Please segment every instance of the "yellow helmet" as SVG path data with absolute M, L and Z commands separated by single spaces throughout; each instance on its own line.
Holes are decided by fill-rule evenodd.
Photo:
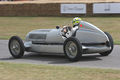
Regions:
M 72 22 L 73 26 L 75 26 L 79 24 L 82 19 L 78 17 L 75 17 Z

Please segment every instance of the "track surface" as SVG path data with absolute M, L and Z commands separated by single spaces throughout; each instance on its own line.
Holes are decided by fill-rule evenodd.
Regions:
M 103 57 L 98 54 L 84 54 L 82 58 L 83 59 L 79 59 L 81 60 L 77 62 L 72 62 L 68 61 L 63 54 L 57 54 L 53 53 L 55 54 L 43 53 L 25 53 L 25 56 L 24 57 L 20 59 L 16 59 L 12 58 L 12 57 L 9 52 L 8 47 L 8 40 L 0 40 L 0 61 L 10 62 L 21 63 L 39 64 L 46 64 L 55 65 L 70 66 L 84 67 L 97 68 L 105 68 L 120 69 L 120 47 L 119 45 L 115 45 L 113 52 L 108 56 L 107 57 Z

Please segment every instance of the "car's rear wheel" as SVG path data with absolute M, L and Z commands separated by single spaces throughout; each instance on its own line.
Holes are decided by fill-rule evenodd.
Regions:
M 71 61 L 78 61 L 82 55 L 83 50 L 82 52 L 82 46 L 78 39 L 74 38 L 75 37 L 71 37 L 67 39 L 66 40 L 64 43 L 64 52 L 67 58 Z
M 107 32 L 104 32 L 107 36 L 109 39 L 109 46 L 112 48 L 110 50 L 102 53 L 99 54 L 103 56 L 108 56 L 112 51 L 114 47 L 114 44 L 112 36 Z
M 17 36 L 13 36 L 9 39 L 8 48 L 9 46 L 9 50 L 11 54 L 14 58 L 20 58 L 24 55 L 25 47 L 24 49 L 24 44 L 22 40 L 23 39 L 21 39 Z

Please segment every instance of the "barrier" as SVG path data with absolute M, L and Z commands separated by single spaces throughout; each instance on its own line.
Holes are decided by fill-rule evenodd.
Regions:
M 109 16 L 109 14 L 93 14 L 93 3 L 22 3 L 21 1 L 20 3 L 3 3 L 4 4 L 0 3 L 0 16 L 104 16 L 105 15 L 105 16 L 108 15 Z M 78 10 L 80 10 L 80 7 L 79 6 L 77 11 L 78 11 L 78 13 L 74 13 L 74 12 L 71 13 L 69 12 L 69 13 L 66 12 L 65 14 L 64 12 L 61 12 L 61 4 L 85 4 L 86 6 L 84 6 L 86 8 L 83 10 L 84 12 L 80 12 L 80 11 L 78 11 Z M 120 16 L 120 14 L 110 14 L 110 15 L 113 15 L 115 16 L 117 15 Z M 74 8 L 73 9 L 74 9 Z M 81 8 L 82 9 L 82 8 Z M 74 10 L 73 11 L 74 11 Z M 81 10 L 82 11 L 82 10 Z M 85 11 L 86 10 L 86 11 Z

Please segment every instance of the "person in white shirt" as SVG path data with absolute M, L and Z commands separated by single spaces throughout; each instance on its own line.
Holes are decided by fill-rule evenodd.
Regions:
M 62 33 L 63 37 L 68 38 L 72 36 L 76 31 L 78 28 L 79 30 L 79 26 L 81 19 L 82 18 L 76 17 L 75 17 L 72 22 L 73 26 L 73 27 L 68 26 L 64 26 L 62 30 Z

